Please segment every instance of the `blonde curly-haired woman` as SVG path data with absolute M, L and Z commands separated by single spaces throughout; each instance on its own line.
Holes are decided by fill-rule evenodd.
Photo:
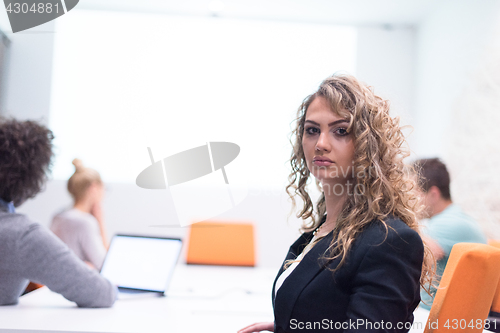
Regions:
M 292 169 L 286 189 L 294 204 L 296 195 L 303 201 L 303 206 L 297 216 L 304 220 L 303 233 L 291 247 L 274 283 L 272 298 L 275 318 L 274 322 L 253 324 L 239 331 L 243 333 L 264 331 L 285 332 L 373 332 L 407 332 L 413 321 L 413 313 L 420 300 L 419 288 L 432 278 L 431 257 L 420 236 L 417 217 L 421 209 L 414 181 L 403 160 L 408 154 L 404 147 L 405 141 L 397 118 L 392 118 L 389 113 L 389 102 L 375 95 L 372 89 L 349 75 L 335 75 L 324 80 L 316 92 L 305 99 L 298 111 L 294 133 L 295 141 L 290 161 Z M 312 175 L 322 193 L 315 210 L 307 189 L 308 180 Z

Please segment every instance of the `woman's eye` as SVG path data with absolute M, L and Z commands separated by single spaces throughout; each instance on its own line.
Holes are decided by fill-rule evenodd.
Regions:
M 340 127 L 342 128 L 337 128 L 335 131 L 335 133 L 341 136 L 345 136 L 349 134 L 349 131 L 348 133 L 347 128 L 344 128 Z
M 319 129 L 314 127 L 308 127 L 310 128 L 306 128 L 305 132 L 310 135 L 315 135 L 313 134 L 319 133 Z

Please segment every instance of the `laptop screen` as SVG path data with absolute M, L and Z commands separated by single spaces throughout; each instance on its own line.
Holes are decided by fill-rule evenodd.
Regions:
M 148 237 L 138 236 L 115 235 L 112 240 L 101 271 L 103 276 L 119 287 L 133 289 L 161 292 L 165 292 L 172 276 L 182 247 L 182 240 L 173 238 Z

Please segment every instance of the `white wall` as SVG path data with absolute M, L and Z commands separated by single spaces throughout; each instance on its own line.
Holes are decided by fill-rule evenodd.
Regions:
M 415 120 L 415 98 L 414 94 L 415 70 L 415 41 L 416 29 L 412 26 L 400 26 L 387 25 L 383 26 L 362 26 L 358 28 L 357 56 L 356 77 L 373 87 L 376 94 L 391 102 L 391 115 L 401 117 L 401 124 L 412 125 Z M 413 144 L 413 134 L 409 138 L 410 148 Z
M 2 98 L 0 108 L 2 115 L 15 117 L 19 119 L 37 119 L 48 125 L 50 109 L 51 84 L 54 32 L 54 20 L 22 32 L 12 33 L 6 12 L 0 9 L 0 27 L 11 42 L 7 55 L 6 68 L 4 73 Z
M 446 140 L 452 130 L 449 126 L 453 113 L 454 103 L 466 87 L 471 75 L 475 71 L 488 43 L 491 39 L 495 25 L 499 18 L 500 1 L 492 0 L 469 1 L 465 0 L 443 0 L 434 2 L 434 7 L 419 25 L 417 31 L 416 54 L 417 63 L 416 72 L 416 103 L 415 144 L 413 148 L 419 157 L 442 156 L 446 154 Z

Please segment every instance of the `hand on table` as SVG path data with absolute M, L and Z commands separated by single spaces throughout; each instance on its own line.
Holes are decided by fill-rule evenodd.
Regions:
M 238 333 L 248 333 L 266 331 L 274 332 L 274 323 L 272 322 L 263 322 L 259 323 L 255 323 L 244 328 L 238 331 Z

